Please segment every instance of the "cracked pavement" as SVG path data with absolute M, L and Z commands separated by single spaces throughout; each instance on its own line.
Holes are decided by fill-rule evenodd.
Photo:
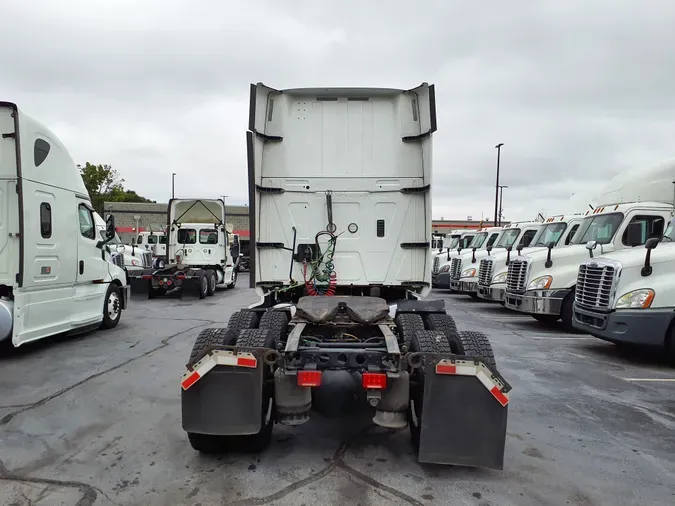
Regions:
M 368 416 L 355 414 L 337 420 L 316 416 L 300 427 L 275 426 L 272 446 L 261 455 L 202 456 L 192 450 L 181 427 L 179 379 L 197 333 L 211 326 L 224 326 L 232 312 L 257 300 L 253 291 L 240 287 L 200 301 L 187 294 L 184 299 L 150 300 L 135 297 L 116 330 L 53 338 L 21 348 L 0 360 L 0 504 L 15 505 L 251 505 L 351 504 L 365 506 L 396 505 L 573 505 L 672 504 L 675 500 L 675 408 L 671 383 L 627 381 L 623 378 L 675 378 L 675 369 L 661 363 L 657 354 L 622 350 L 587 336 L 566 334 L 496 306 L 441 292 L 431 294 L 445 299 L 461 330 L 481 330 L 490 336 L 501 373 L 512 385 L 504 472 L 417 464 L 405 430 L 393 432 L 373 426 Z

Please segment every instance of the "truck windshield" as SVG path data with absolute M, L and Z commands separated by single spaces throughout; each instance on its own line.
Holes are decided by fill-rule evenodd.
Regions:
M 582 222 L 580 228 L 576 233 L 570 244 L 584 244 L 590 241 L 596 241 L 600 244 L 608 244 L 612 240 L 624 217 L 623 213 L 610 213 L 586 217 Z
M 450 249 L 456 249 L 460 239 L 459 237 L 453 237 L 448 247 Z
M 468 247 L 471 248 L 480 248 L 485 241 L 487 237 L 488 233 L 487 232 L 483 232 L 476 235 L 471 242 Z
M 529 246 L 547 246 L 551 243 L 557 245 L 567 227 L 567 223 L 562 223 L 551 223 L 542 228 L 538 233 L 535 240 Z
M 513 246 L 513 245 L 520 234 L 521 230 L 518 228 L 509 229 L 504 231 L 501 236 L 494 247 L 498 248 L 505 248 L 509 246 Z
M 457 247 L 461 247 L 462 249 L 467 248 L 472 241 L 475 236 L 473 235 L 468 235 L 461 238 Z

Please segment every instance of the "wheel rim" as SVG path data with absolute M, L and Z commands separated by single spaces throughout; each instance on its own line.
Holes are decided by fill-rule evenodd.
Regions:
M 215 275 L 212 275 L 211 278 L 211 290 L 214 291 L 215 291 L 216 285 L 216 279 Z
M 203 292 L 206 292 L 208 288 L 208 281 L 206 277 L 203 277 L 201 283 L 201 287 Z
M 117 291 L 112 291 L 109 295 L 107 302 L 107 314 L 111 320 L 116 320 L 120 313 L 120 300 Z

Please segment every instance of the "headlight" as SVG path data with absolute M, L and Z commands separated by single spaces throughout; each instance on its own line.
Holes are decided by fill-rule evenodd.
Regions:
M 625 294 L 619 298 L 616 304 L 616 309 L 630 308 L 645 309 L 650 307 L 654 299 L 655 293 L 652 289 L 638 289 Z
M 132 258 L 131 261 L 131 265 L 134 266 L 142 266 L 142 262 L 139 260 L 135 258 Z
M 466 269 L 462 272 L 460 277 L 475 277 L 476 275 L 476 268 L 468 268 L 470 269 Z
M 538 290 L 547 289 L 551 286 L 552 282 L 552 277 L 547 275 L 546 276 L 542 276 L 534 279 L 533 281 L 528 284 L 527 290 Z
M 493 284 L 500 283 L 506 283 L 508 272 L 503 272 L 498 274 L 493 277 L 492 282 Z
M 441 273 L 448 272 L 450 268 L 450 265 L 443 265 L 439 271 Z

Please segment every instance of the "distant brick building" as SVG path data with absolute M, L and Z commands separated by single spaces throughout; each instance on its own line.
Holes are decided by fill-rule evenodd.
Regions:
M 446 234 L 453 230 L 470 229 L 477 229 L 477 228 L 494 226 L 493 221 L 455 220 L 440 220 L 432 220 L 432 232 L 436 234 Z M 501 226 L 505 226 L 511 223 L 509 221 L 502 221 Z
M 163 229 L 167 223 L 167 203 L 138 203 L 116 202 L 104 202 L 104 218 L 111 214 L 115 216 L 116 228 L 119 235 L 124 243 L 130 244 L 132 239 L 140 232 L 152 229 Z M 232 205 L 226 205 L 226 225 L 228 229 L 244 238 L 249 238 L 248 206 Z

